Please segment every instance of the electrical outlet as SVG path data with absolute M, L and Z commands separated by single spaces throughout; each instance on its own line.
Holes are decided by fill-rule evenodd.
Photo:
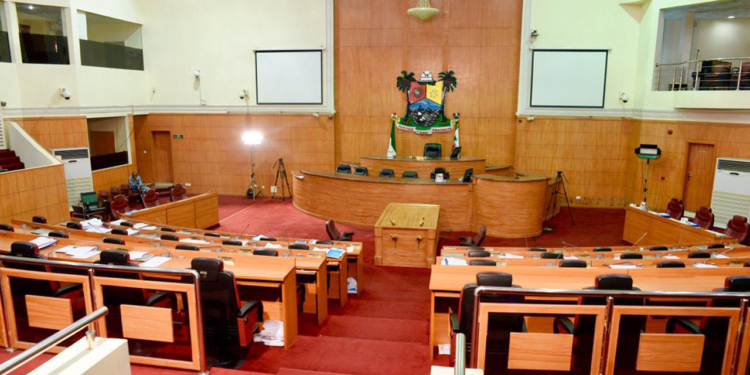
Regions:
M 189 182 L 187 182 L 183 184 L 187 187 L 191 187 L 193 185 Z
M 576 196 L 576 200 L 580 200 L 583 198 L 580 196 Z

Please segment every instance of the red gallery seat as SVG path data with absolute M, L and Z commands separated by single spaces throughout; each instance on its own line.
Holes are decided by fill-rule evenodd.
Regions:
M 693 223 L 698 224 L 702 228 L 706 229 L 710 229 L 713 227 L 715 218 L 711 208 L 704 207 L 700 207 L 700 209 L 696 213 L 695 217 L 690 220 Z
M 676 220 L 680 220 L 684 213 L 684 207 L 682 201 L 676 198 L 672 198 L 667 207 L 666 212 L 672 218 Z
M 145 192 L 141 197 L 142 200 L 145 208 L 155 207 L 159 205 L 159 201 L 160 197 L 158 193 L 153 189 L 150 189 Z
M 173 185 L 175 186 L 170 190 L 170 193 L 171 201 L 179 201 L 187 198 L 187 192 L 183 185 L 178 183 L 178 184 Z
M 748 240 L 748 235 L 750 232 L 750 226 L 747 222 L 747 218 L 739 215 L 736 215 L 728 222 L 727 227 L 725 234 L 738 240 L 739 243 L 743 244 L 747 244 Z
M 122 195 L 118 195 L 114 197 L 114 198 L 111 204 L 110 203 L 111 218 L 115 219 L 119 219 L 121 215 L 128 211 L 130 206 L 128 200 Z

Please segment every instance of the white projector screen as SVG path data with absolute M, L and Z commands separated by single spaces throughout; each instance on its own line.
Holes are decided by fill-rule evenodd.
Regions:
M 269 50 L 255 52 L 256 80 L 256 92 L 257 104 L 315 104 L 319 105 L 323 104 L 323 89 L 322 50 Z
M 603 108 L 606 84 L 608 50 L 534 50 L 532 61 L 531 94 L 531 107 L 562 107 Z

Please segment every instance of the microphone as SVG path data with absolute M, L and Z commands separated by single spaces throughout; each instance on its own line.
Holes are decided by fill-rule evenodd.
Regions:
M 576 245 L 565 242 L 561 242 L 566 246 L 569 246 L 576 249 L 579 249 L 580 247 Z
M 162 221 L 161 221 L 159 217 L 156 217 L 157 222 L 163 227 L 165 226 Z
M 237 240 L 241 240 L 242 235 L 244 235 L 245 231 L 246 231 L 250 224 L 248 223 L 241 233 L 236 237 Z
M 293 257 L 294 255 L 289 247 L 289 239 L 287 229 L 288 228 L 284 227 L 284 239 L 287 241 L 282 241 L 286 243 L 286 246 L 287 252 L 285 256 L 288 257 Z
M 645 232 L 642 236 L 642 237 L 637 240 L 632 246 L 633 250 L 635 250 L 635 246 L 648 235 L 648 232 Z

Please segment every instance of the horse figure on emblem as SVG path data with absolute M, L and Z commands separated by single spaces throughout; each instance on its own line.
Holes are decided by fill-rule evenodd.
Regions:
M 418 134 L 428 134 L 452 131 L 459 121 L 459 114 L 454 114 L 454 120 L 448 119 L 444 113 L 446 94 L 454 89 L 457 82 L 453 71 L 441 72 L 437 81 L 433 77 L 430 71 L 423 72 L 419 80 L 415 79 L 413 72 L 402 71 L 402 76 L 397 78 L 397 88 L 406 94 L 406 117 L 399 118 L 396 114 L 392 115 L 393 121 L 398 129 L 414 132 Z

